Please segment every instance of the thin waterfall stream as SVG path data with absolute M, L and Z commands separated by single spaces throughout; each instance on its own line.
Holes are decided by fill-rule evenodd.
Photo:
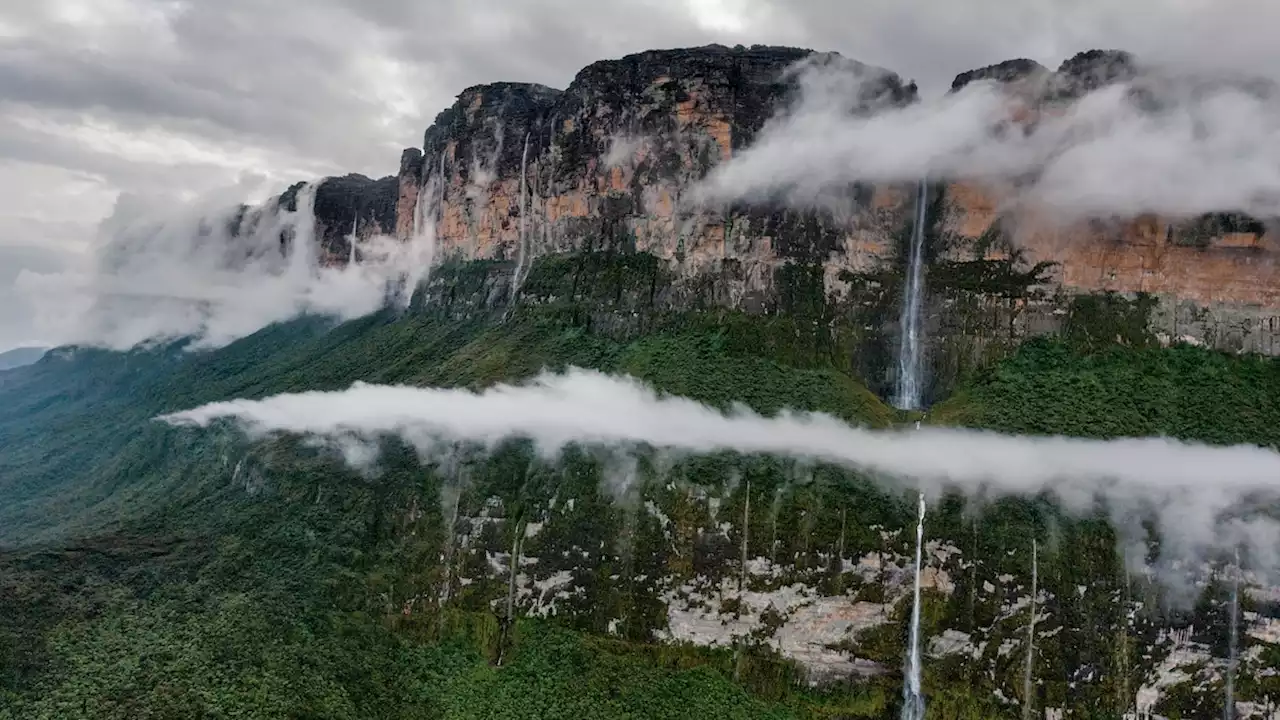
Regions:
M 525 268 L 528 250 L 527 229 L 527 216 L 528 212 L 527 201 L 528 196 L 527 167 L 530 133 L 526 133 L 521 158 L 520 182 L 519 189 L 520 196 L 519 201 L 519 242 L 517 263 L 512 283 L 511 298 L 510 302 L 514 303 L 523 281 L 524 275 L 528 273 Z
M 1234 683 L 1238 660 L 1239 602 L 1240 577 L 1241 573 L 1238 547 L 1235 552 L 1233 571 L 1233 581 L 1230 610 L 1229 653 L 1228 665 L 1225 680 L 1224 720 L 1235 720 Z
M 356 263 L 356 248 L 358 237 L 358 216 L 353 219 L 352 229 L 349 240 L 349 256 L 348 265 L 353 267 Z
M 907 275 L 900 318 L 901 336 L 898 357 L 898 369 L 894 405 L 900 409 L 916 410 L 921 408 L 923 401 L 922 335 L 924 246 L 925 226 L 927 220 L 928 184 L 923 179 L 919 184 L 916 201 L 916 209 L 909 254 Z
M 921 688 L 920 614 L 923 532 L 926 507 L 924 493 L 920 492 L 918 502 L 918 519 L 916 539 L 914 590 L 906 671 L 904 679 L 903 694 L 904 703 L 901 714 L 901 720 L 924 720 L 925 703 Z
M 1033 537 L 1032 544 L 1032 580 L 1026 661 L 1024 674 L 1023 719 L 1030 720 L 1033 715 L 1034 661 L 1035 655 L 1035 628 L 1037 617 L 1038 581 L 1038 541 Z

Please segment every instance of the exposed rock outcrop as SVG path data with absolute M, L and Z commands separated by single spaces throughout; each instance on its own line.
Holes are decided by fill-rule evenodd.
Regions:
M 793 48 L 710 46 L 639 53 L 586 66 L 564 91 L 533 84 L 498 83 L 467 88 L 425 133 L 423 149 L 405 151 L 397 177 L 374 181 L 354 176 L 327 181 L 316 197 L 320 232 L 328 255 L 342 254 L 352 218 L 364 229 L 408 237 L 418 225 L 433 227 L 441 256 L 494 260 L 511 265 L 508 298 L 523 282 L 533 257 L 576 250 L 651 253 L 674 281 L 655 301 L 668 309 L 710 303 L 758 313 L 819 306 L 813 321 L 830 326 L 853 357 L 851 364 L 874 389 L 892 385 L 894 337 L 915 193 L 906 185 L 851 184 L 842 212 L 788 207 L 770 202 L 712 204 L 691 196 L 697 182 L 753 142 L 772 117 L 786 112 L 798 95 L 800 66 L 836 67 L 862 79 L 862 110 L 914 103 L 917 88 L 891 72 L 828 54 Z M 953 179 L 933 185 L 927 216 L 927 330 L 933 395 L 944 392 L 954 375 L 1034 334 L 1061 331 L 1078 295 L 1108 292 L 1155 295 L 1145 317 L 1151 336 L 1164 341 L 1191 340 L 1231 349 L 1280 354 L 1280 252 L 1265 222 L 1230 211 L 1191 218 L 1132 217 L 1061 220 L 1048 210 L 1015 203 L 1015 186 Z M 1055 73 L 1030 60 L 1013 60 L 957 75 L 953 92 L 980 81 L 996 81 L 1016 104 L 1011 119 L 1026 125 L 1105 85 L 1146 77 L 1138 60 L 1123 51 L 1093 49 L 1064 61 Z
M 989 66 L 962 73 L 955 78 L 951 86 L 951 92 L 957 92 L 975 81 L 989 80 L 1002 83 L 1011 83 L 1029 79 L 1034 80 L 1043 80 L 1051 74 L 1049 70 L 1035 61 L 1027 59 L 1013 59 Z
M 1140 67 L 1135 57 L 1129 53 L 1119 50 L 1100 50 L 1096 49 L 1077 54 L 1062 63 L 1054 77 L 1054 86 L 1051 97 L 1059 101 L 1076 99 L 1105 86 L 1134 79 L 1139 75 Z

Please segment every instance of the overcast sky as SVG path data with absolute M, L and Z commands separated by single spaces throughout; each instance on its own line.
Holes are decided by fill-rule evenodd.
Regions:
M 1271 36 L 1280 24 L 1280 4 L 1272 0 L 809 0 L 201 0 L 0 0 L 0 350 L 40 339 L 12 282 L 23 268 L 45 273 L 82 262 L 94 248 L 96 226 L 123 192 L 187 198 L 236 185 L 282 186 L 297 179 L 354 171 L 376 176 L 395 172 L 401 148 L 419 144 L 427 123 L 467 85 L 500 80 L 535 81 L 562 88 L 588 62 L 645 49 L 720 43 L 788 44 L 833 51 L 916 78 L 927 92 L 941 92 L 960 71 L 1014 57 L 1030 57 L 1052 67 L 1076 51 L 1097 47 L 1123 47 L 1150 59 L 1280 75 L 1280 55 Z

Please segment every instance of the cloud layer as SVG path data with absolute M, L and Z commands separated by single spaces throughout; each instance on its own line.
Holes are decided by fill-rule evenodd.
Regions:
M 54 274 L 25 271 L 17 277 L 17 289 L 37 311 L 37 328 L 41 335 L 59 342 L 95 345 L 124 350 L 139 344 L 191 337 L 194 348 L 219 346 L 267 326 L 306 313 L 349 319 L 374 311 L 389 301 L 402 303 L 429 268 L 435 243 L 428 233 L 403 242 L 387 237 L 359 239 L 357 263 L 334 268 L 320 264 L 315 241 L 314 186 L 304 186 L 297 194 L 297 211 L 289 212 L 274 197 L 251 209 L 225 204 L 219 195 L 175 210 L 126 197 L 99 230 L 103 237 L 96 251 L 83 266 Z
M 637 381 L 574 369 L 562 375 L 545 374 L 524 386 L 500 385 L 480 393 L 463 390 L 357 384 L 345 391 L 277 395 L 261 400 L 230 400 L 162 417 L 171 424 L 205 426 L 220 418 L 232 418 L 253 434 L 281 431 L 323 437 L 347 443 L 394 432 L 426 453 L 439 452 L 442 443 L 464 441 L 491 444 L 513 437 L 529 437 L 549 456 L 571 442 L 618 447 L 644 446 L 690 452 L 732 451 L 773 454 L 817 460 L 873 473 L 889 482 L 920 487 L 933 494 L 945 487 L 998 495 L 1051 492 L 1073 510 L 1091 511 L 1099 499 L 1106 500 L 1121 527 L 1139 533 L 1142 518 L 1155 517 L 1161 530 L 1163 561 L 1195 562 L 1244 543 L 1259 569 L 1276 570 L 1280 526 L 1267 517 L 1250 516 L 1247 509 L 1280 499 L 1280 453 L 1252 446 L 1213 447 L 1157 438 L 1098 441 L 1059 437 L 1029 438 L 966 430 L 924 429 L 912 432 L 874 431 L 850 426 L 823 414 L 787 413 L 765 418 L 740 407 L 727 415 L 684 398 L 661 396 Z
M 1018 184 L 1020 198 L 1071 216 L 1133 215 L 1150 211 L 1180 217 L 1216 211 L 1244 211 L 1263 217 L 1280 215 L 1280 95 L 1181 75 L 1155 74 L 1097 90 L 1070 106 L 1037 112 L 993 82 L 976 82 L 955 93 L 867 116 L 851 113 L 857 87 L 816 77 L 832 73 L 828 68 L 810 67 L 798 107 L 773 120 L 754 145 L 713 171 L 701 189 L 705 196 L 716 199 L 782 197 L 794 204 L 809 205 L 856 181 L 906 182 L 924 179 L 968 178 Z

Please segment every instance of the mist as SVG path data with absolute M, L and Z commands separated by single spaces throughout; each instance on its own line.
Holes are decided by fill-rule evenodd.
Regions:
M 889 487 L 918 488 L 933 496 L 949 488 L 981 496 L 1050 493 L 1069 511 L 1094 512 L 1102 500 L 1126 537 L 1135 537 L 1145 519 L 1154 519 L 1161 532 L 1161 565 L 1185 574 L 1187 565 L 1208 560 L 1243 545 L 1262 571 L 1275 572 L 1278 560 L 1273 543 L 1280 524 L 1251 510 L 1280 498 L 1280 453 L 1254 446 L 1215 447 L 1153 437 L 1105 441 L 1060 437 L 1023 437 L 973 430 L 927 428 L 909 431 L 879 431 L 852 426 L 826 414 L 786 412 L 767 418 L 738 405 L 727 413 L 684 398 L 661 395 L 634 379 L 572 368 L 563 374 L 544 374 L 523 385 L 497 385 L 482 392 L 357 383 L 343 391 L 284 394 L 262 399 L 219 402 L 158 418 L 173 425 L 205 427 L 222 418 L 231 419 L 253 436 L 285 431 L 349 444 L 352 440 L 371 442 L 388 433 L 400 436 L 428 457 L 441 451 L 448 443 L 471 442 L 491 446 L 511 438 L 529 438 L 544 457 L 553 458 L 571 442 L 624 450 L 652 449 L 697 453 L 728 451 L 777 455 L 829 463 L 871 474 Z
M 57 343 L 88 345 L 120 350 L 190 337 L 192 350 L 218 347 L 272 325 L 307 313 L 345 320 L 368 314 L 389 303 L 403 303 L 431 265 L 434 243 L 429 231 L 406 242 L 383 236 L 359 238 L 356 264 L 326 265 L 319 254 L 314 215 L 315 184 L 307 184 L 298 191 L 295 212 L 283 207 L 276 196 L 248 209 L 227 200 L 224 192 L 182 206 L 123 196 L 112 215 L 101 223 L 94 252 L 78 268 L 56 273 L 22 272 L 15 285 L 36 311 L 37 332 Z
M 1047 207 L 1068 217 L 1126 215 L 1151 212 L 1180 217 L 1219 211 L 1243 211 L 1261 217 L 1280 215 L 1280 100 L 1269 84 L 1232 79 L 1195 77 L 1152 67 L 1133 81 L 1103 87 L 1064 107 L 1037 106 L 1033 99 L 1044 87 L 1026 85 L 1014 91 L 990 81 L 973 82 L 960 90 L 868 115 L 858 107 L 858 84 L 818 76 L 842 71 L 816 65 L 805 67 L 796 103 L 767 123 L 755 143 L 712 172 L 696 190 L 704 201 L 781 199 L 796 205 L 813 205 L 856 182 L 914 182 L 922 178 L 991 181 L 1017 185 L 1017 200 Z

